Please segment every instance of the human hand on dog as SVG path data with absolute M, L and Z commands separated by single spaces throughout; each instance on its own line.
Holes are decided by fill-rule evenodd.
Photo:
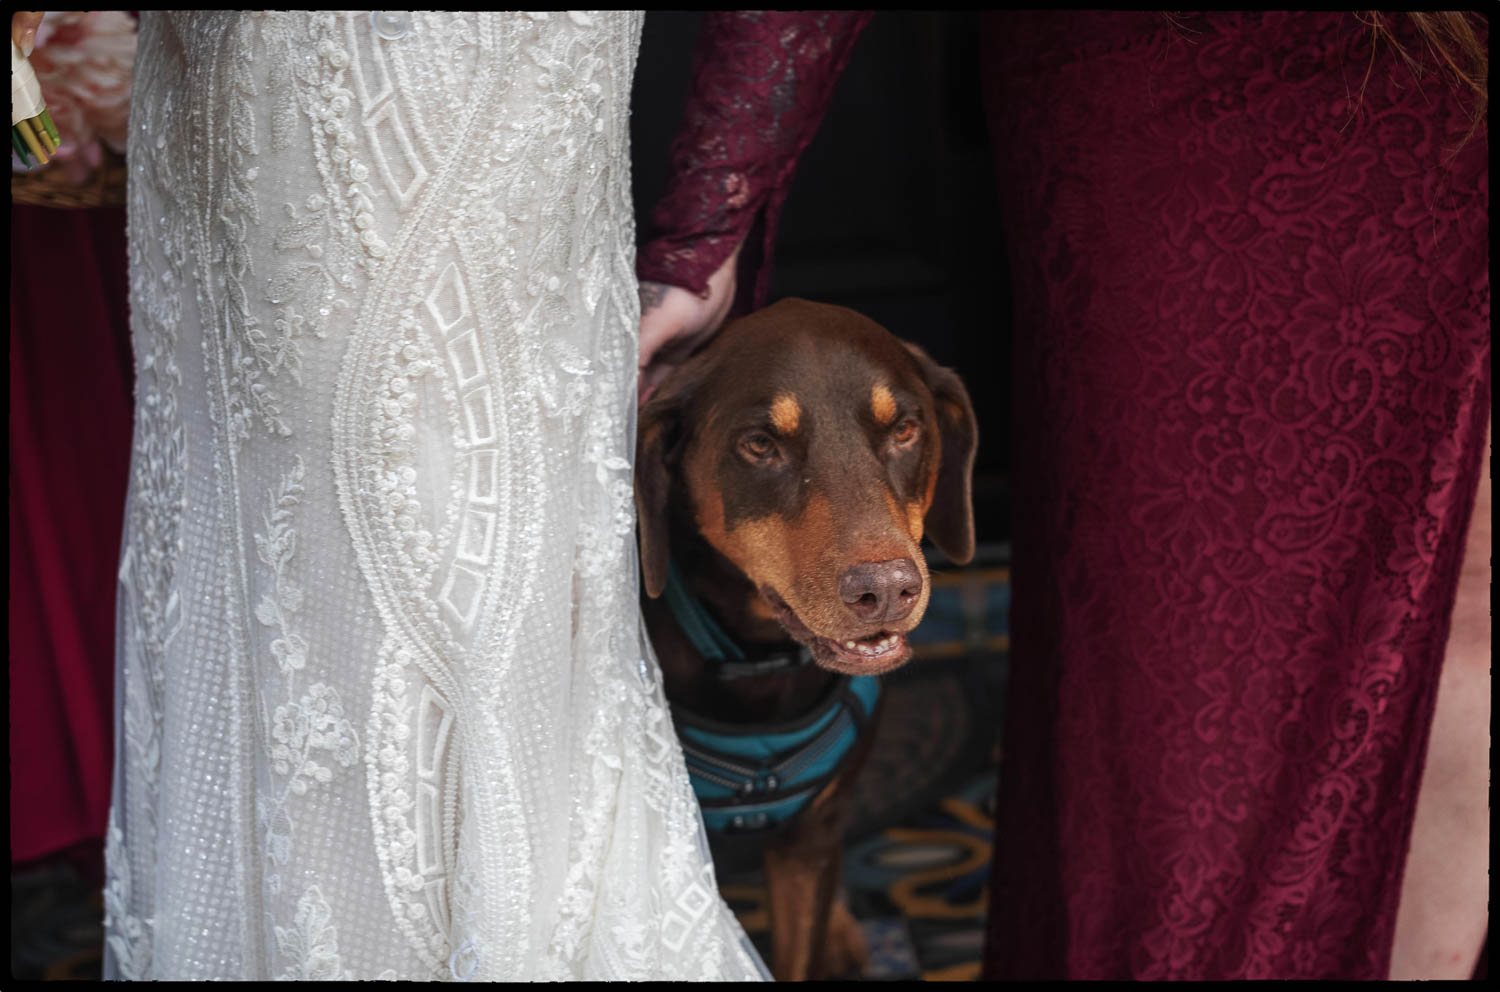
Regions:
M 643 404 L 656 387 L 679 365 L 689 357 L 720 328 L 734 300 L 736 288 L 736 268 L 742 243 L 710 277 L 706 299 L 687 289 L 662 283 L 646 281 L 639 284 L 641 307 L 639 351 L 638 405 Z

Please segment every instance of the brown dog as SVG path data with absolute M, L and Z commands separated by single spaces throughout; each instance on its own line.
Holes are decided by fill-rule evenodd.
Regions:
M 666 695 L 679 715 L 690 710 L 718 728 L 770 723 L 785 729 L 855 676 L 886 674 L 911 658 L 907 635 L 921 620 L 931 588 L 919 544 L 924 533 L 958 564 L 972 558 L 974 541 L 970 483 L 978 432 L 967 393 L 957 376 L 873 322 L 848 309 L 789 298 L 731 324 L 666 382 L 641 411 L 636 479 L 647 625 L 662 665 Z M 866 731 L 789 822 L 766 834 L 763 849 L 776 979 L 792 980 L 858 971 L 865 959 L 864 941 L 846 906 L 835 898 L 852 779 L 873 738 Z M 749 654 L 784 659 L 794 640 L 814 664 L 770 664 L 726 677 L 662 597 L 673 564 L 677 581 L 709 617 Z M 866 714 L 853 704 L 853 723 L 866 729 Z

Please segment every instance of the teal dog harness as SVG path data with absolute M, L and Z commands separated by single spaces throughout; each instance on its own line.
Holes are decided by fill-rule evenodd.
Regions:
M 789 821 L 838 773 L 860 737 L 866 731 L 880 694 L 880 682 L 875 676 L 840 676 L 808 714 L 779 724 L 723 724 L 673 705 L 672 710 L 691 781 L 708 831 L 719 833 L 744 833 L 774 830 Z M 750 661 L 686 588 L 674 563 L 670 564 L 665 597 L 683 631 L 706 661 L 716 663 L 719 678 L 736 679 L 799 666 L 812 660 L 806 648 Z

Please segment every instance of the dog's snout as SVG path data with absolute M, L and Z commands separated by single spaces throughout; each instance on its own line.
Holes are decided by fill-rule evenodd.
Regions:
M 886 622 L 899 621 L 909 615 L 922 590 L 921 574 L 910 557 L 880 562 L 865 562 L 846 569 L 839 577 L 839 594 L 853 613 L 865 622 Z

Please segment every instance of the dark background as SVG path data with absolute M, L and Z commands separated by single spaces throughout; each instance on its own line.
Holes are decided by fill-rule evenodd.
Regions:
M 800 161 L 784 209 L 776 245 L 770 299 L 797 296 L 856 309 L 958 371 L 967 386 L 981 427 L 974 496 L 978 542 L 992 545 L 1009 540 L 1008 492 L 1010 304 L 1006 261 L 978 75 L 978 13 L 949 11 L 917 12 L 876 12 L 854 49 L 817 134 Z M 633 180 L 638 230 L 667 183 L 669 149 L 689 90 L 692 55 L 702 12 L 651 12 L 646 15 L 632 99 Z

